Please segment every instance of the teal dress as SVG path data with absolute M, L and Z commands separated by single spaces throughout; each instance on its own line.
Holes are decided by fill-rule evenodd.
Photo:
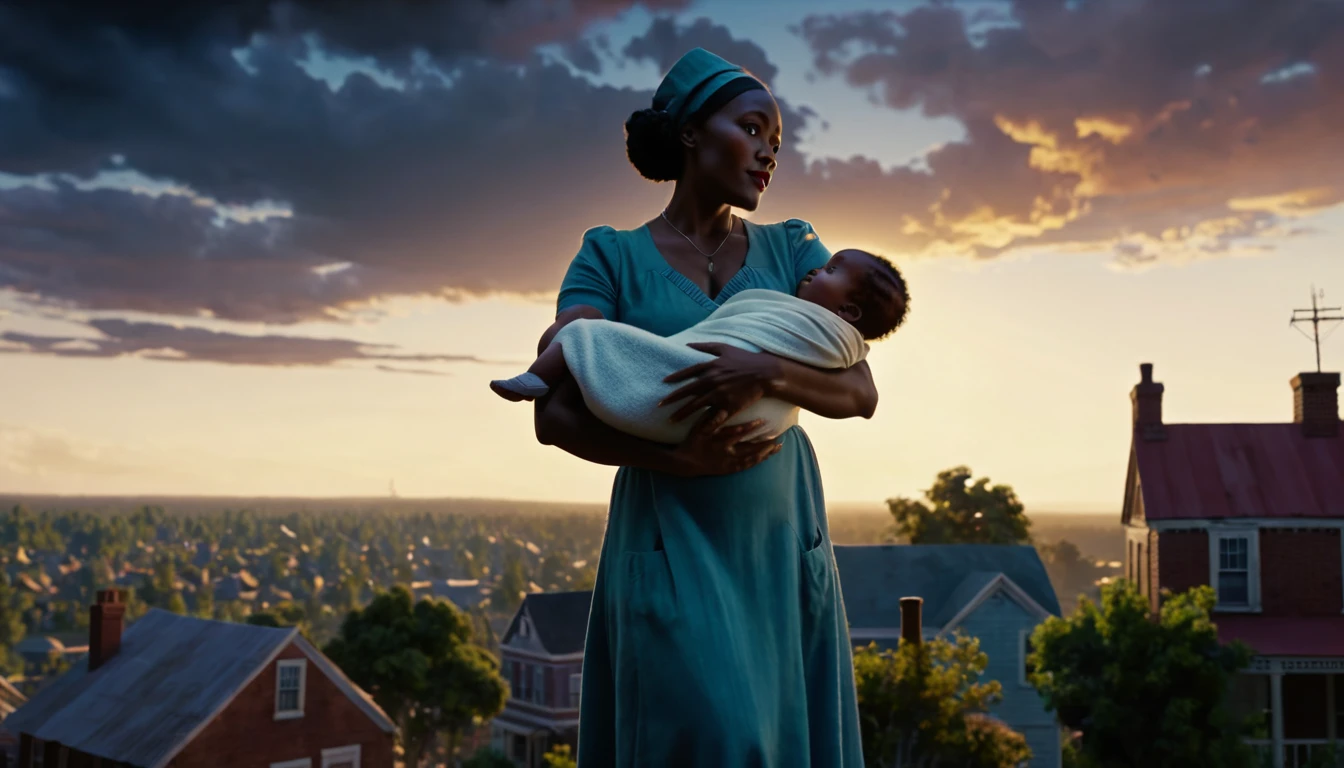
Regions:
M 804 432 L 796 425 L 782 436 L 782 450 L 750 470 L 727 476 L 688 479 L 626 466 L 616 476 L 594 592 L 584 654 L 577 759 L 580 768 L 726 768 L 861 767 L 862 753 L 849 638 L 814 451 Z M 660 256 L 646 227 L 624 231 L 602 226 L 589 231 L 561 286 L 559 309 L 590 304 L 609 318 L 667 336 L 692 326 L 737 292 L 752 287 L 792 292 L 805 273 L 824 264 L 830 255 L 806 222 L 792 220 L 768 226 L 745 223 L 749 246 L 745 265 L 712 300 Z

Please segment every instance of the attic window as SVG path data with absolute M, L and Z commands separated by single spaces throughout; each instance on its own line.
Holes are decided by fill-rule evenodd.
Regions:
M 521 617 L 519 625 L 519 636 L 525 638 L 530 637 L 530 623 L 526 617 Z
M 302 717 L 304 713 L 304 700 L 306 669 L 306 659 L 285 659 L 277 662 L 276 706 L 275 719 L 289 719 Z

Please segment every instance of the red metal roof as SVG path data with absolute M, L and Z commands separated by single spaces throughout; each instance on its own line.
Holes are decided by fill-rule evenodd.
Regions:
M 1258 655 L 1273 656 L 1333 657 L 1344 656 L 1344 616 L 1306 617 L 1271 617 L 1255 615 L 1220 615 L 1214 615 L 1220 642 L 1226 643 L 1236 638 L 1253 648 Z
M 1300 424 L 1168 424 L 1166 441 L 1146 441 L 1136 434 L 1134 445 L 1147 520 L 1296 517 L 1307 518 L 1344 518 L 1344 436 L 1329 438 L 1304 438 Z

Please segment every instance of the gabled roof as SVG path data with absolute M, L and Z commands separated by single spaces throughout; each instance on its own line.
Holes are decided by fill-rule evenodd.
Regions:
M 923 597 L 922 623 L 931 633 L 942 629 L 977 602 L 1002 587 L 1023 604 L 1034 604 L 1048 614 L 1060 615 L 1058 599 L 1035 548 L 1027 545 L 880 545 L 876 546 L 834 546 L 847 618 L 852 629 L 898 629 L 900 621 L 900 598 L 910 596 Z
M 274 628 L 193 618 L 154 609 L 125 630 L 118 653 L 96 671 L 89 672 L 87 656 L 4 720 L 7 730 L 28 734 L 108 759 L 153 768 L 165 765 L 289 644 L 294 643 L 385 730 L 392 730 L 392 722 L 329 661 L 302 639 L 295 628 Z
M 1301 424 L 1165 424 L 1166 440 L 1147 441 L 1136 435 L 1133 445 L 1145 519 L 1150 521 L 1189 519 L 1260 518 L 1344 518 L 1344 437 L 1304 437 Z
M 593 592 L 589 590 L 531 594 L 527 595 L 501 640 L 501 645 L 508 644 L 516 632 L 521 618 L 526 615 L 531 622 L 543 647 L 552 655 L 562 655 L 583 652 Z

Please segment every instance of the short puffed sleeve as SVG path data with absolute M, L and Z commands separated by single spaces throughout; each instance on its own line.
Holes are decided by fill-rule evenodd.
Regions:
M 784 222 L 784 228 L 791 252 L 794 273 L 793 278 L 795 283 L 801 281 L 810 270 L 822 268 L 830 259 L 832 254 L 821 242 L 810 223 L 799 219 L 791 219 Z
M 592 228 L 584 233 L 581 248 L 572 261 L 562 282 L 557 303 L 557 313 L 578 305 L 589 305 L 599 310 L 605 319 L 617 319 L 617 305 L 620 249 L 616 230 L 608 226 Z

